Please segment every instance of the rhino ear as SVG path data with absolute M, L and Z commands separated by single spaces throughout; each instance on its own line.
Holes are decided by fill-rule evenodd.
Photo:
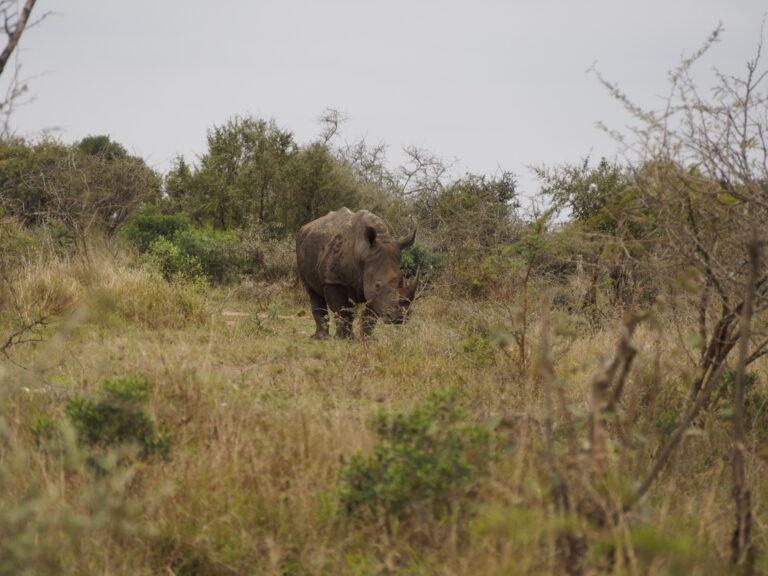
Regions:
M 364 232 L 364 237 L 369 246 L 371 247 L 375 244 L 377 235 L 376 229 L 370 226 L 366 226 Z
M 398 242 L 399 246 L 401 250 L 405 249 L 411 246 L 414 242 L 416 233 L 416 229 L 414 229 L 412 233 Z

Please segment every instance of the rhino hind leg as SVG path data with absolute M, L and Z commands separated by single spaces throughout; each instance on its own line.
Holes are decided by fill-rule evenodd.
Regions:
M 316 324 L 316 331 L 311 338 L 320 340 L 329 338 L 329 321 L 327 304 L 325 298 L 311 290 L 308 290 L 310 298 L 312 310 L 312 314 Z

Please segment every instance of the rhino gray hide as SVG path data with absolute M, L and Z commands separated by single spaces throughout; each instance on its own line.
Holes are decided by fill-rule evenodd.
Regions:
M 362 320 L 363 336 L 370 336 L 379 317 L 386 323 L 403 323 L 416 291 L 418 277 L 406 282 L 400 267 L 400 251 L 412 245 L 416 230 L 400 241 L 392 240 L 383 220 L 365 209 L 355 213 L 343 207 L 307 224 L 299 230 L 296 241 L 298 273 L 309 295 L 316 328 L 313 338 L 322 339 L 329 337 L 328 321 L 329 309 L 336 317 L 336 337 L 351 338 L 355 304 L 366 303 Z

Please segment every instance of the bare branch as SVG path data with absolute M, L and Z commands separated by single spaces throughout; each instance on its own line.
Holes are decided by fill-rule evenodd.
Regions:
M 752 238 L 747 247 L 750 261 L 750 271 L 745 293 L 741 321 L 739 340 L 739 358 L 734 381 L 733 414 L 733 424 L 734 432 L 732 454 L 733 480 L 733 494 L 736 512 L 736 525 L 732 540 L 732 562 L 737 565 L 743 564 L 747 558 L 751 544 L 750 536 L 751 528 L 751 494 L 747 483 L 744 458 L 746 443 L 744 424 L 744 407 L 746 368 L 749 355 L 751 324 L 758 273 L 760 266 L 760 243 L 756 226 L 753 222 Z
M 349 118 L 343 113 L 337 109 L 329 107 L 325 109 L 319 118 L 321 129 L 320 138 L 323 144 L 328 144 L 339 132 L 341 127 Z
M 11 357 L 9 352 L 12 347 L 28 343 L 43 341 L 43 337 L 37 330 L 49 325 L 52 321 L 50 316 L 44 316 L 24 324 L 23 323 L 22 327 L 8 337 L 5 343 L 0 346 L 0 352 L 10 361 L 16 363 Z
M 0 74 L 1 76 L 25 29 L 36 0 L 26 0 L 25 4 L 20 15 L 13 23 L 6 13 L 5 24 L 6 32 L 9 37 L 8 42 L 4 49 L 0 54 Z

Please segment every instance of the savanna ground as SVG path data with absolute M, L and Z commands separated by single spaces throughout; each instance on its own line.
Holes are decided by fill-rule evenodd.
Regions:
M 768 269 L 765 264 L 768 223 L 768 75 L 760 61 L 763 40 L 739 77 L 716 70 L 712 90 L 701 89 L 691 71 L 721 35 L 718 27 L 701 47 L 670 73 L 670 96 L 660 109 L 645 110 L 598 72 L 596 77 L 636 123 L 626 134 L 612 133 L 632 159 L 536 168 L 544 209 L 521 213 L 514 174 L 452 176 L 445 161 L 415 147 L 406 148 L 407 162 L 393 170 L 386 164 L 385 147 L 336 140 L 342 115 L 329 110 L 321 138 L 303 145 L 274 122 L 240 116 L 207 132 L 208 150 L 192 166 L 179 157 L 170 173 L 160 175 L 108 136 L 89 136 L 76 143 L 0 138 L 0 575 L 154 574 L 197 575 L 553 574 L 679 575 L 766 574 L 766 439 L 768 435 Z M 308 302 L 295 277 L 291 238 L 304 223 L 344 205 L 383 216 L 396 238 L 418 226 L 418 243 L 400 262 L 408 276 L 422 269 L 426 280 L 407 326 L 379 326 L 372 341 L 313 341 Z
M 549 287 L 530 285 L 527 311 L 514 291 L 483 299 L 456 299 L 439 283 L 422 292 L 407 326 L 378 326 L 372 341 L 314 341 L 307 299 L 294 280 L 213 288 L 172 280 L 124 253 L 96 253 L 89 262 L 33 255 L 5 285 L 6 307 L 0 327 L 8 340 L 0 368 L 3 410 L 0 419 L 0 574 L 598 574 L 720 574 L 732 572 L 731 420 L 717 399 L 698 417 L 647 494 L 626 513 L 606 516 L 604 510 L 617 510 L 647 472 L 679 420 L 697 367 L 689 335 L 695 323 L 692 311 L 670 300 L 655 302 L 630 339 L 637 352 L 620 403 L 607 419 L 607 448 L 596 464 L 588 429 L 594 383 L 619 348 L 628 311 L 596 319 L 554 307 Z M 749 367 L 756 374 L 747 426 L 749 446 L 745 472 L 752 489 L 752 559 L 744 570 L 768 573 L 765 521 L 766 463 L 760 448 L 768 432 L 763 360 Z M 102 398 L 106 382 L 129 381 L 149 383 L 134 399 L 154 427 L 146 433 L 156 435 L 141 453 L 141 436 L 83 436 L 103 423 L 77 418 L 73 400 Z M 47 320 L 13 339 L 15 313 Z

